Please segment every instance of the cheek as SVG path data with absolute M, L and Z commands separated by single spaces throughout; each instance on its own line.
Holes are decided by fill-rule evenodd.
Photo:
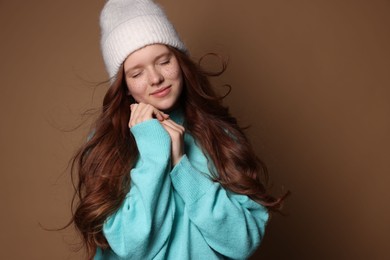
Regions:
M 144 81 L 140 79 L 141 80 L 126 80 L 128 90 L 130 95 L 132 95 L 138 102 L 138 100 L 144 93 L 146 89 L 145 85 L 146 86 Z
M 166 68 L 165 68 L 164 72 L 165 76 L 166 77 L 170 79 L 177 79 L 181 78 L 181 71 L 179 67 L 177 66 L 170 66 Z

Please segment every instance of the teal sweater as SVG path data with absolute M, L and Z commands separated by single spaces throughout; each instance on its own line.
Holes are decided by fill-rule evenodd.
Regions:
M 135 166 L 131 171 L 131 188 L 120 208 L 105 221 L 103 228 L 103 232 L 110 246 L 109 250 L 97 250 L 95 259 L 178 259 L 182 260 L 191 259 L 246 259 L 257 249 L 263 236 L 268 217 L 266 208 L 256 203 L 244 195 L 236 194 L 226 190 L 218 183 L 211 180 L 206 157 L 191 135 L 186 133 L 184 139 L 186 153 L 178 164 L 172 169 L 170 156 L 171 150 L 170 137 L 158 120 L 154 119 L 140 123 L 131 128 L 139 150 L 139 158 Z M 179 124 L 183 124 L 183 115 L 179 112 L 171 113 L 171 118 Z

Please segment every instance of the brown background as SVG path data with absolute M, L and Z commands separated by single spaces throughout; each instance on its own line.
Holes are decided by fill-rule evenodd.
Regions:
M 390 2 L 384 0 L 358 1 L 336 0 L 330 1 L 252 0 L 248 1 L 216 0 L 179 1 L 160 0 L 195 58 L 207 52 L 214 51 L 230 58 L 229 70 L 216 84 L 230 83 L 234 92 L 225 100 L 242 124 L 252 125 L 248 133 L 259 154 L 268 163 L 276 193 L 284 187 L 294 192 L 286 204 L 287 218 L 274 215 L 261 248 L 252 259 L 390 259 L 388 244 L 390 240 L 390 117 Z M 66 166 L 71 155 L 86 136 L 89 121 L 75 131 L 65 132 L 84 120 L 80 115 L 86 109 L 99 106 L 105 87 L 94 88 L 94 82 L 105 80 L 106 76 L 99 49 L 98 15 L 105 1 L 56 0 L 18 1 L 0 0 L 0 119 L 1 174 L 0 189 L 1 208 L 0 223 L 1 259 L 82 259 L 82 254 L 72 252 L 68 244 L 77 242 L 72 229 L 61 232 L 48 232 L 41 229 L 39 223 L 47 227 L 58 227 L 66 223 L 70 216 L 69 205 L 72 191 Z

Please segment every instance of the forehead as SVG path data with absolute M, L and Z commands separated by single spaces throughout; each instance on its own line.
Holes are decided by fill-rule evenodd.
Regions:
M 126 59 L 124 63 L 124 67 L 127 68 L 142 65 L 145 63 L 152 62 L 162 56 L 167 55 L 171 53 L 168 47 L 164 45 L 160 44 L 152 44 L 154 45 L 149 45 L 137 50 L 129 55 Z

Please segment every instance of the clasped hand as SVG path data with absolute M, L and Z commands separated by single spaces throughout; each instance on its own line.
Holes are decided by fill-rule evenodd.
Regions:
M 185 128 L 171 120 L 168 115 L 149 104 L 141 103 L 133 104 L 130 106 L 131 114 L 130 113 L 129 128 L 130 128 L 140 123 L 154 118 L 158 119 L 161 124 L 168 133 L 170 137 L 171 141 L 171 151 L 172 165 L 175 166 L 180 160 L 184 154 L 184 136 Z

